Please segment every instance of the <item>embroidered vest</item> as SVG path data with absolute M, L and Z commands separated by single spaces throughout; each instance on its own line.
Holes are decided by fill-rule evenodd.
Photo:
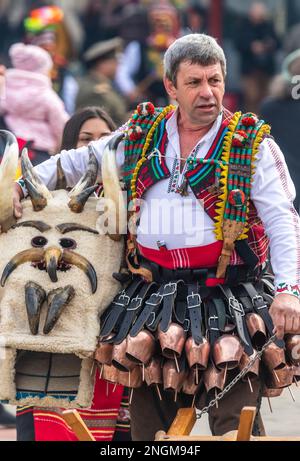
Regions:
M 268 239 L 265 233 L 263 225 L 250 198 L 251 183 L 255 168 L 254 164 L 260 143 L 270 132 L 270 127 L 251 113 L 243 114 L 239 112 L 232 114 L 224 109 L 222 123 L 213 143 L 204 159 L 195 159 L 190 161 L 185 177 L 197 199 L 201 200 L 205 210 L 214 222 L 216 238 L 223 241 L 223 253 L 227 264 L 243 264 L 242 260 L 234 249 L 234 240 L 247 239 L 250 247 L 258 258 L 260 264 L 266 260 L 268 249 Z M 171 174 L 166 164 L 165 155 L 167 140 L 167 133 L 165 127 L 166 122 L 175 109 L 172 105 L 165 108 L 156 108 L 150 103 L 142 103 L 137 108 L 128 125 L 128 135 L 125 141 L 125 151 L 124 180 L 129 192 L 129 200 L 141 198 L 148 189 L 160 180 L 168 178 Z

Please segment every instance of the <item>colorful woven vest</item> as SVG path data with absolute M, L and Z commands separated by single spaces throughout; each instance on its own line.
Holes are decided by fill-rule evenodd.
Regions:
M 260 143 L 270 132 L 270 127 L 252 113 L 242 114 L 238 112 L 234 114 L 224 111 L 222 124 L 212 145 L 204 159 L 192 159 L 185 176 L 196 197 L 202 201 L 205 210 L 214 221 L 216 238 L 223 241 L 223 246 L 219 276 L 223 276 L 228 264 L 241 262 L 234 249 L 234 240 L 248 239 L 250 247 L 254 250 L 261 264 L 267 257 L 268 241 L 262 223 L 250 198 L 251 183 L 255 168 L 254 164 Z M 175 107 L 156 108 L 150 103 L 142 103 L 138 107 L 129 123 L 129 134 L 125 142 L 125 157 L 124 174 L 125 182 L 130 192 L 129 199 L 141 198 L 145 192 L 155 183 L 170 176 L 170 172 L 166 165 L 165 156 L 167 137 L 165 126 L 167 120 L 173 113 Z

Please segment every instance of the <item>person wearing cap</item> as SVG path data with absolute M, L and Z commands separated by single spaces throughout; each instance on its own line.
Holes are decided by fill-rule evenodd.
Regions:
M 226 63 L 224 52 L 213 37 L 203 34 L 189 34 L 171 43 L 164 56 L 164 84 L 169 97 L 177 102 L 177 106 L 156 107 L 150 102 L 140 103 L 127 124 L 109 137 L 91 144 L 104 177 L 108 177 L 106 160 L 115 155 L 116 163 L 114 174 L 122 180 L 127 191 L 130 219 L 128 226 L 126 258 L 129 274 L 116 274 L 125 286 L 105 312 L 100 323 L 100 342 L 108 338 L 115 346 L 126 344 L 126 360 L 145 364 L 142 385 L 134 389 L 130 407 L 133 440 L 153 440 L 157 430 L 168 430 L 180 406 L 191 407 L 196 403 L 200 409 L 212 402 L 208 409 L 210 429 L 215 436 L 237 429 L 242 407 L 255 406 L 259 414 L 262 393 L 291 383 L 297 370 L 290 358 L 285 359 L 286 339 L 300 334 L 300 219 L 293 206 L 295 191 L 282 152 L 270 134 L 270 126 L 252 113 L 231 113 L 222 105 L 225 89 Z M 89 148 L 82 148 L 62 152 L 34 169 L 50 190 L 56 186 L 58 159 L 63 170 L 68 188 L 74 186 L 89 161 Z M 28 193 L 21 178 L 15 186 L 15 216 L 22 216 L 20 198 Z M 263 369 L 254 351 L 263 345 L 268 348 L 262 359 Z M 264 435 L 256 417 L 253 428 L 254 435 Z M 242 378 L 240 371 L 249 372 L 245 364 L 255 365 L 250 376 Z M 274 276 L 266 272 L 269 249 Z M 118 230 L 111 226 L 107 235 L 115 239 Z M 281 368 L 274 371 L 279 356 Z M 227 391 L 216 400 L 225 385 Z M 115 357 L 116 366 L 124 366 Z
M 105 41 L 99 42 L 93 45 L 85 52 L 83 57 L 88 71 L 86 76 L 81 79 L 79 83 L 79 90 L 76 101 L 76 107 L 79 108 L 87 106 L 96 105 L 104 108 L 118 124 L 123 124 L 126 120 L 126 107 L 125 102 L 120 94 L 114 88 L 113 83 L 118 64 L 118 52 L 122 45 L 122 41 L 119 37 Z
M 2 90 L 2 96 L 0 100 L 0 111 L 7 129 L 13 132 L 17 138 L 20 138 L 26 141 L 32 141 L 32 148 L 51 154 L 55 152 L 59 146 L 64 126 L 69 117 L 65 109 L 62 101 L 52 88 L 50 73 L 52 66 L 52 59 L 48 52 L 35 45 L 26 45 L 22 43 L 16 43 L 10 47 L 9 54 L 13 67 L 7 70 L 5 74 L 5 81 Z
M 295 209 L 299 212 L 300 206 L 300 177 L 299 134 L 298 123 L 300 116 L 300 82 L 299 78 L 300 72 L 300 48 L 287 55 L 283 62 L 280 75 L 275 76 L 270 85 L 269 94 L 262 102 L 260 109 L 260 115 L 267 120 L 268 120 L 272 127 L 272 134 L 282 147 L 289 170 L 296 189 Z

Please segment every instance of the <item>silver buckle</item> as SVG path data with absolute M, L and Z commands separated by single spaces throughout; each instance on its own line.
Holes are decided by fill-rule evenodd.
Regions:
M 161 294 L 157 293 L 153 293 L 146 302 L 147 305 L 154 306 L 154 307 L 159 305 L 163 297 Z M 157 301 L 151 301 L 151 298 L 155 296 L 157 296 Z
M 241 303 L 234 297 L 230 297 L 229 300 L 229 309 L 232 316 L 232 311 L 235 311 L 239 313 L 243 316 L 245 315 L 244 309 Z
M 214 315 L 215 316 L 210 316 L 208 319 L 208 325 L 210 330 L 219 331 L 219 329 L 215 327 L 211 327 L 211 322 L 210 324 L 211 319 L 215 320 L 219 318 L 218 317 Z
M 119 300 L 123 299 L 125 300 L 124 303 L 116 302 L 114 302 L 115 305 L 128 306 L 130 302 L 130 298 L 125 292 L 125 290 L 123 290 L 119 296 Z
M 267 307 L 267 304 L 266 304 L 262 295 L 256 295 L 251 299 L 252 301 L 252 303 L 254 307 L 258 310 L 259 310 L 263 309 Z M 262 301 L 263 303 L 263 305 L 261 306 L 255 306 L 255 301 Z
M 131 307 L 127 308 L 127 311 L 133 311 L 138 309 L 142 304 L 143 299 L 141 297 L 137 296 L 134 298 L 132 298 L 130 302 L 130 307 L 133 301 L 134 303 L 132 304 L 135 304 L 136 301 L 136 305 L 133 306 L 135 307 Z
M 163 295 L 161 296 L 167 296 L 175 294 L 177 290 L 177 283 L 171 282 L 167 284 L 164 287 Z M 166 288 L 168 288 L 169 286 L 172 291 L 165 293 Z
M 201 306 L 201 299 L 200 294 L 197 293 L 193 293 L 187 296 L 188 309 L 196 308 Z M 195 303 L 190 305 L 189 298 L 195 298 L 198 300 Z

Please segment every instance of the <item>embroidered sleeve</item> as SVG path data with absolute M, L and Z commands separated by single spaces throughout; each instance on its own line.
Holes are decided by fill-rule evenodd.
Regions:
M 280 282 L 275 288 L 275 296 L 282 293 L 292 295 L 296 297 L 300 300 L 300 288 L 298 284 L 294 285 L 284 282 Z
M 255 173 L 253 177 L 253 183 L 251 191 L 251 197 L 255 205 L 270 240 L 270 254 L 272 267 L 275 275 L 275 284 L 278 293 L 278 287 L 287 285 L 290 288 L 300 284 L 300 225 L 299 216 L 293 205 L 293 201 L 295 197 L 295 188 L 290 176 L 283 154 L 277 144 L 272 139 L 268 138 L 261 143 L 257 157 Z M 293 288 L 290 292 L 294 292 Z

